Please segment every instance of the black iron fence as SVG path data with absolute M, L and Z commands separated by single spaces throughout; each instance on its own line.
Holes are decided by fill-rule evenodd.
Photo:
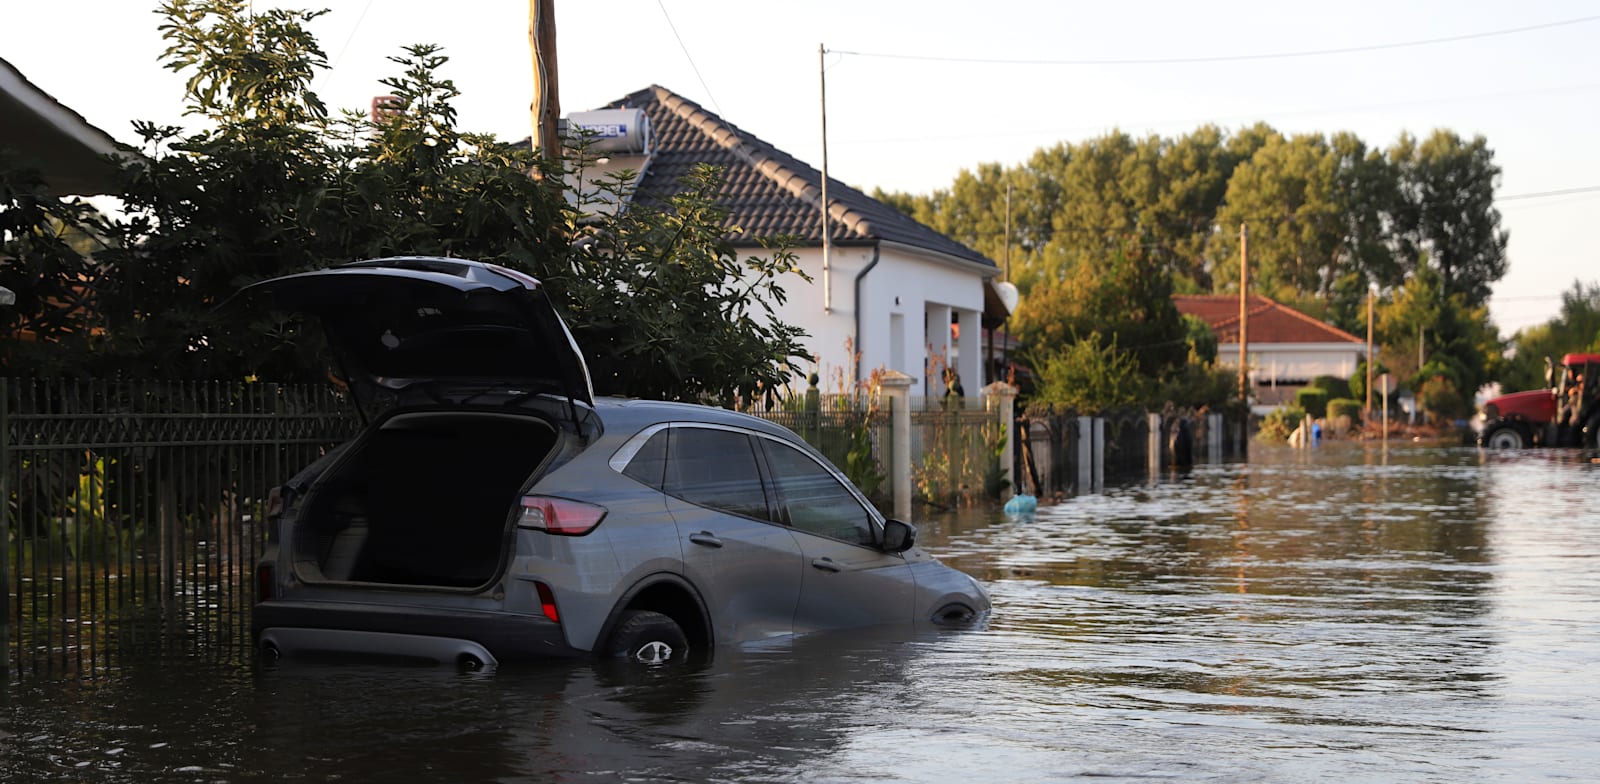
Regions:
M 0 671 L 86 673 L 111 665 L 122 653 L 172 649 L 233 655 L 248 642 L 248 607 L 254 598 L 253 570 L 264 540 L 263 515 L 268 489 L 356 430 L 347 408 L 326 385 L 0 380 L 0 497 L 6 500 L 0 528 Z

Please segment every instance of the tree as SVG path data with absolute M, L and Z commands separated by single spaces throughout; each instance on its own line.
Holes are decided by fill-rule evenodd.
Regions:
M 1511 342 L 1515 348 L 1513 357 L 1507 361 L 1501 381 L 1507 392 L 1546 387 L 1545 360 L 1552 357 L 1557 361 L 1566 354 L 1587 351 L 1600 351 L 1600 282 L 1586 284 L 1574 279 L 1571 288 L 1562 294 L 1562 306 L 1558 315 L 1546 323 L 1519 331 L 1512 337 Z
M 1188 355 L 1187 330 L 1173 302 L 1170 275 L 1136 245 L 1113 252 L 1105 261 L 1078 265 L 1067 280 L 1038 287 L 1020 303 L 1010 322 L 1024 349 L 1045 357 L 1091 334 L 1100 334 L 1102 342 L 1116 341 L 1133 358 L 1141 373 L 1151 378 L 1161 378 L 1184 364 Z
M 1147 395 L 1148 383 L 1131 355 L 1119 350 L 1115 336 L 1106 336 L 1095 330 L 1065 346 L 1063 350 L 1045 357 L 1039 367 L 1039 381 L 1033 398 L 1038 402 L 1078 411 L 1095 412 L 1142 402 Z
M 1498 373 L 1501 351 L 1497 331 L 1489 320 L 1487 306 L 1469 304 L 1465 293 L 1445 294 L 1442 276 L 1430 265 L 1422 265 L 1393 298 L 1379 306 L 1377 328 L 1384 363 L 1416 390 L 1440 376 L 1450 381 L 1448 390 L 1436 383 L 1432 385 L 1442 399 L 1472 399 L 1473 394 Z M 1452 416 L 1461 412 L 1449 411 Z
M 1399 197 L 1396 208 L 1396 229 L 1401 260 L 1420 263 L 1423 259 L 1437 269 L 1446 295 L 1463 294 L 1471 304 L 1487 301 L 1491 285 L 1505 275 L 1508 234 L 1500 228 L 1500 215 L 1493 205 L 1494 189 L 1501 172 L 1481 134 L 1468 142 L 1452 131 L 1440 129 L 1421 142 L 1404 133 L 1387 154 L 1397 170 Z
M 326 366 L 317 341 L 294 316 L 223 304 L 242 286 L 264 278 L 364 258 L 401 254 L 465 256 L 528 272 L 544 281 L 598 374 L 597 390 L 694 399 L 756 396 L 789 378 L 788 361 L 800 358 L 799 330 L 776 320 L 772 307 L 783 299 L 775 277 L 794 265 L 784 248 L 738 263 L 714 203 L 715 176 L 698 171 L 682 197 L 661 205 L 633 205 L 619 218 L 589 221 L 554 186 L 563 176 L 524 148 L 458 130 L 452 102 L 458 90 L 438 73 L 447 60 L 435 46 L 412 46 L 393 59 L 402 73 L 384 82 L 399 99 L 393 113 L 375 123 L 353 112 L 332 121 L 310 85 L 326 59 L 305 26 L 321 13 L 270 10 L 252 15 L 236 0 L 169 0 L 163 5 L 166 66 L 185 75 L 188 110 L 204 124 L 198 131 L 136 123 L 147 157 L 121 172 L 127 217 L 115 220 L 70 214 L 62 202 L 12 188 L 0 209 L 20 230 L 7 233 L 5 253 L 21 263 L 0 266 L 6 275 L 31 275 L 50 264 L 74 264 L 95 300 L 94 352 L 57 342 L 53 361 L 80 375 L 165 375 L 185 378 L 322 380 Z M 44 212 L 67 223 L 87 221 L 108 246 L 90 258 L 68 254 L 42 233 L 33 203 L 54 205 Z M 50 364 L 18 351 L 15 341 L 7 346 L 6 373 L 44 373 Z

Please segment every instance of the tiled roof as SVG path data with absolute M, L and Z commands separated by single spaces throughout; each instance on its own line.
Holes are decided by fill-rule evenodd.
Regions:
M 1249 299 L 1248 320 L 1249 340 L 1250 344 L 1265 343 L 1287 344 L 1300 343 L 1351 343 L 1364 345 L 1364 340 L 1261 295 L 1251 295 Z M 1172 298 L 1180 313 L 1197 316 L 1210 325 L 1220 343 L 1237 343 L 1239 328 L 1239 299 L 1237 295 L 1177 295 Z
M 641 108 L 649 118 L 655 149 L 636 198 L 659 198 L 676 190 L 680 179 L 700 162 L 723 168 L 722 205 L 731 211 L 729 223 L 745 230 L 738 243 L 785 234 L 797 237 L 800 245 L 821 246 L 821 172 L 728 122 L 699 105 L 661 86 L 652 86 L 624 97 L 604 108 Z M 894 242 L 992 268 L 995 262 L 830 176 L 829 189 L 831 242 L 841 245 Z

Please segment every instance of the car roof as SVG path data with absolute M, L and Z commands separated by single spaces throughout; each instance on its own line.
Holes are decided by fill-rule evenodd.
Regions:
M 678 402 L 605 397 L 595 399 L 595 409 L 608 429 L 635 430 L 660 422 L 703 422 L 744 428 L 792 438 L 792 432 L 781 426 L 762 418 L 743 413 L 711 406 Z

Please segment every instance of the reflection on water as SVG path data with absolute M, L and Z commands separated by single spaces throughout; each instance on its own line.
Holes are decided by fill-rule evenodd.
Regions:
M 1026 522 L 972 511 L 923 522 L 923 545 L 989 583 L 997 610 L 983 628 L 967 632 L 887 630 L 815 636 L 765 648 L 725 652 L 699 672 L 639 672 L 584 662 L 472 675 L 432 669 L 296 665 L 271 668 L 147 662 L 89 683 L 15 683 L 0 691 L 0 781 L 860 781 L 1039 781 L 1171 778 L 1229 781 L 1514 781 L 1587 775 L 1600 760 L 1593 709 L 1600 691 L 1600 467 L 1577 451 L 1487 455 L 1474 450 L 1342 446 L 1306 451 L 1257 449 L 1250 464 L 1214 465 L 1051 505 Z

